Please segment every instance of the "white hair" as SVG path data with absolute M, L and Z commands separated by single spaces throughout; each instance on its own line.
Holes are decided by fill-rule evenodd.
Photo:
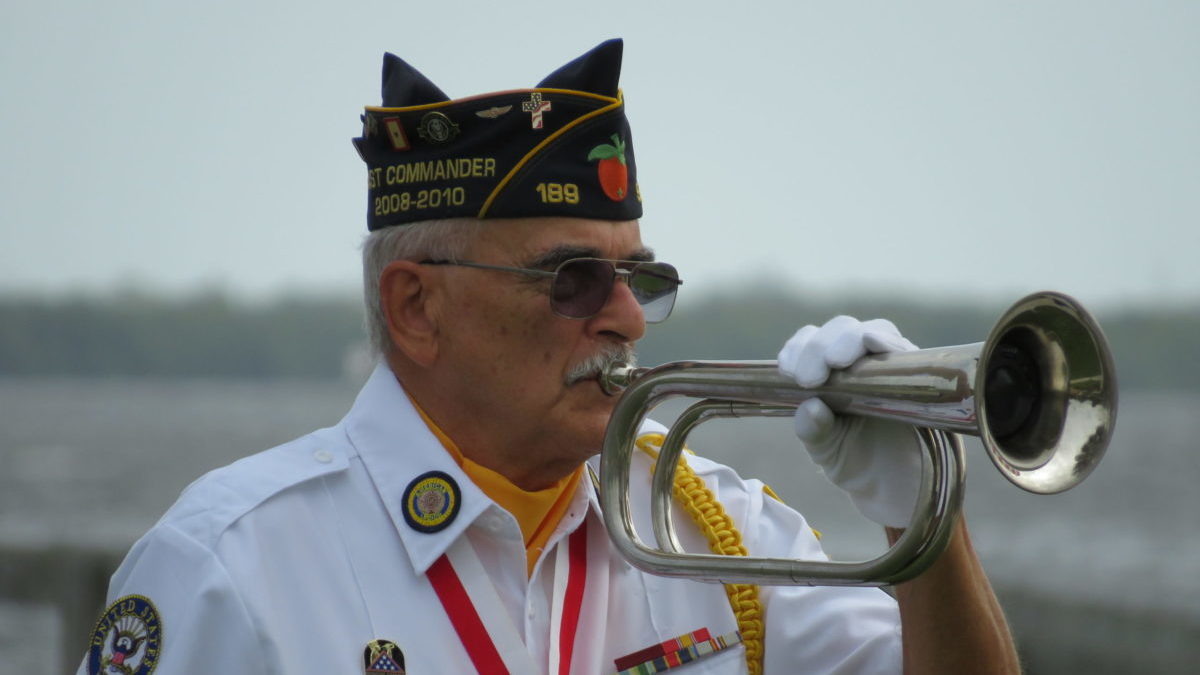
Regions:
M 474 218 L 452 218 L 448 219 L 422 221 L 383 228 L 370 233 L 362 243 L 364 300 L 366 312 L 365 325 L 372 351 L 377 355 L 386 355 L 393 349 L 388 330 L 386 316 L 382 308 L 379 282 L 384 269 L 390 263 L 399 260 L 421 261 L 427 259 L 461 259 L 470 243 L 482 225 L 482 221 Z

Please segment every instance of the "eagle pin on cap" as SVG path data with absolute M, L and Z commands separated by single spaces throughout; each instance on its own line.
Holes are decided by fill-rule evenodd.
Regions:
M 382 106 L 364 109 L 362 136 L 353 141 L 368 170 L 368 230 L 420 221 L 457 217 L 494 218 L 562 216 L 620 221 L 636 219 L 643 215 L 631 135 L 621 92 L 618 87 L 623 45 L 620 39 L 604 42 L 550 74 L 533 88 L 497 92 L 452 100 L 416 69 L 395 55 L 385 54 L 383 67 Z

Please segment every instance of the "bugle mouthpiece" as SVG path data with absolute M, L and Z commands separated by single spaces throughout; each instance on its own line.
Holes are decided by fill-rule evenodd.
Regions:
M 624 362 L 615 362 L 606 367 L 600 374 L 598 378 L 599 385 L 604 393 L 610 396 L 618 395 L 630 384 L 635 380 L 637 375 L 643 370 Z

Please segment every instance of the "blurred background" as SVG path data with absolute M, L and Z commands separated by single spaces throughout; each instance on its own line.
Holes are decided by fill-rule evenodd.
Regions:
M 674 318 L 650 331 L 641 351 L 644 364 L 687 358 L 770 358 L 796 326 L 840 313 L 891 317 L 921 346 L 977 342 L 1010 303 L 1031 290 L 1056 289 L 1076 296 L 1097 315 L 1113 346 L 1122 386 L 1117 434 L 1105 461 L 1085 484 L 1064 495 L 1037 498 L 1007 486 L 973 447 L 966 511 L 981 557 L 1000 593 L 1030 673 L 1191 672 L 1200 656 L 1200 453 L 1200 364 L 1191 338 L 1200 332 L 1200 189 L 1200 6 L 1189 2 L 943 2 L 826 4 L 802 2 L 435 3 L 13 2 L 0 6 L 0 606 L 0 661 L 23 673 L 63 673 L 78 663 L 110 573 L 129 546 L 202 472 L 336 421 L 347 410 L 367 368 L 357 290 L 366 205 L 364 170 L 351 146 L 362 105 L 378 104 L 381 52 L 400 54 L 453 97 L 532 85 L 558 66 L 610 36 L 626 38 L 623 86 L 635 135 L 645 240 L 686 279 Z M 691 445 L 768 481 L 822 530 L 834 555 L 855 559 L 882 545 L 882 538 L 808 467 L 785 424 L 706 426 Z

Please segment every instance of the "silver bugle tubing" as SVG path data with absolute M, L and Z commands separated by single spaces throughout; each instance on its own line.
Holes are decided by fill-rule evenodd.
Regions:
M 777 371 L 776 361 L 681 361 L 646 369 L 615 365 L 600 377 L 601 386 L 614 395 L 620 393 L 606 432 L 601 456 L 600 499 L 609 533 L 618 549 L 636 566 L 654 573 L 736 583 L 864 585 L 895 583 L 916 576 L 942 552 L 962 502 L 962 445 L 955 433 L 978 436 L 994 465 L 1013 483 L 1034 493 L 1050 494 L 1069 489 L 1084 479 L 1100 460 L 1111 438 L 1117 410 L 1117 383 L 1111 351 L 1096 321 L 1071 297 L 1055 292 L 1039 292 L 1021 299 L 1004 313 L 983 343 L 871 355 L 832 375 L 821 387 L 803 388 Z M 816 395 L 838 413 L 901 421 L 914 427 L 927 455 L 921 495 L 906 534 L 884 555 L 865 563 L 839 563 L 682 553 L 670 519 L 670 482 L 687 434 L 697 425 L 711 418 L 790 414 L 797 404 Z M 647 547 L 636 534 L 628 504 L 629 470 L 637 430 L 648 411 L 670 397 L 701 399 L 675 425 L 660 451 L 651 492 L 652 522 L 659 547 Z

